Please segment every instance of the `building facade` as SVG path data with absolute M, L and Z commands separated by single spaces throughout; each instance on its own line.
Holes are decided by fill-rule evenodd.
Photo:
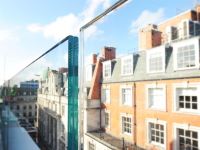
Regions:
M 12 111 L 16 116 L 19 120 L 22 119 L 28 120 L 26 121 L 28 122 L 33 126 L 37 125 L 36 124 L 37 118 L 36 120 L 37 114 L 37 95 L 30 95 L 26 96 L 24 95 L 22 96 L 15 96 L 11 102 L 8 104 L 10 104 L 10 108 Z
M 37 89 L 32 87 L 33 86 L 23 86 L 22 83 L 30 83 L 34 82 L 34 84 L 38 86 L 38 82 L 33 80 L 29 81 L 23 82 L 21 82 L 19 87 L 16 85 L 13 86 L 10 91 L 10 100 L 6 102 L 10 108 L 10 109 L 15 115 L 18 119 L 19 124 L 26 129 L 26 130 L 31 136 L 36 143 L 37 141 L 37 123 L 36 125 L 37 119 Z
M 87 72 L 91 76 L 88 76 L 86 88 L 86 98 L 84 115 L 85 124 L 84 129 L 85 133 L 84 144 L 85 149 L 91 150 L 98 149 L 139 149 L 162 150 L 196 150 L 200 149 L 200 80 L 200 34 L 199 5 L 193 10 L 189 10 L 180 14 L 157 25 L 149 25 L 139 31 L 139 51 L 133 54 L 129 54 L 120 58 L 115 58 L 115 49 L 107 47 L 103 49 L 100 57 L 93 56 L 93 60 Z
M 43 74 L 43 78 L 42 76 L 39 86 L 38 93 L 38 122 L 39 140 L 42 147 L 44 147 L 43 146 L 49 150 L 63 150 L 67 149 L 67 94 L 67 68 L 62 68 L 58 70 L 60 71 L 52 70 L 48 68 Z

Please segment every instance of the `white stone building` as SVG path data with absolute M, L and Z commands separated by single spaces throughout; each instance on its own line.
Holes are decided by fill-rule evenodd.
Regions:
M 38 97 L 38 123 L 39 139 L 43 146 L 50 150 L 63 150 L 67 149 L 67 93 L 67 70 L 68 69 L 64 68 L 59 69 L 59 71 L 54 70 L 50 70 L 48 67 L 48 70 L 44 72 L 40 82 L 39 84 Z

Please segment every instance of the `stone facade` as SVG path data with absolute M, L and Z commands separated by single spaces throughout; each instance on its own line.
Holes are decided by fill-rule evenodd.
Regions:
M 44 146 L 50 150 L 63 150 L 67 149 L 67 97 L 66 93 L 67 87 L 67 70 L 63 69 L 59 71 L 53 70 L 48 69 L 47 71 L 41 80 L 39 85 L 38 94 L 38 127 L 40 140 Z

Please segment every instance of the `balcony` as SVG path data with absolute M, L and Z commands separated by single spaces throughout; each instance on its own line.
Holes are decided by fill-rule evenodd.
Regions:
M 139 150 L 145 150 L 136 146 L 132 143 L 130 143 L 124 140 L 123 138 L 121 139 L 114 137 L 104 132 L 99 130 L 100 131 L 94 131 L 86 133 L 86 135 L 88 138 L 89 139 L 94 139 L 100 143 L 104 146 L 110 149 L 120 150 L 124 149 Z
M 39 150 L 39 148 L 29 135 L 25 128 L 21 127 L 19 124 L 18 120 L 15 116 L 10 110 L 8 106 L 3 105 L 3 103 L 1 103 L 0 106 L 0 110 L 1 114 L 0 119 L 0 132 L 1 130 L 0 139 L 0 149 L 5 150 L 28 150 L 26 149 L 33 150 Z

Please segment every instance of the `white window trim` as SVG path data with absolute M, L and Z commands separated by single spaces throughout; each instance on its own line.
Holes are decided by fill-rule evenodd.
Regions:
M 194 115 L 200 115 L 200 82 L 191 83 L 185 82 L 181 82 L 183 83 L 174 83 L 173 86 L 173 111 L 177 113 L 181 113 L 182 115 L 182 113 Z M 197 88 L 197 94 L 198 92 L 197 98 L 198 96 L 197 100 L 198 98 L 198 110 L 194 110 L 190 109 L 186 110 L 187 109 L 178 110 L 178 103 L 176 93 L 176 89 L 179 88 Z
M 106 127 L 106 124 L 105 127 L 108 131 L 109 129 L 110 131 L 111 123 L 111 115 L 109 110 L 105 110 L 105 113 L 108 113 L 109 117 L 109 126 Z M 104 116 L 104 123 L 105 121 L 105 114 Z
M 120 106 L 126 106 L 131 107 L 135 104 L 133 103 L 134 101 L 133 94 L 134 96 L 133 86 L 131 85 L 121 85 L 120 88 Z M 125 88 L 130 88 L 131 90 L 131 96 L 132 100 L 130 105 L 123 104 L 122 101 L 122 89 Z
M 166 149 L 167 138 L 166 137 L 167 133 L 166 129 L 168 128 L 166 128 L 167 124 L 166 121 L 160 120 L 153 118 L 147 118 L 146 120 L 145 118 L 146 124 L 146 132 L 147 142 L 148 144 L 158 146 L 164 149 Z M 150 142 L 149 126 L 149 123 L 160 124 L 164 126 L 164 144 L 162 144 L 154 142 Z
M 147 71 L 147 73 L 161 73 L 165 72 L 165 65 L 166 67 L 165 60 L 165 54 L 166 56 L 165 51 L 165 47 L 163 46 L 158 46 L 160 47 L 153 48 L 147 51 L 146 56 Z M 149 67 L 149 62 L 150 56 L 151 54 L 160 53 L 161 51 L 162 55 L 162 59 L 163 57 L 162 62 L 163 66 L 162 64 L 162 70 L 158 71 L 151 71 Z
M 181 21 L 179 25 L 179 29 L 180 33 L 179 31 L 180 39 L 182 39 L 187 38 L 189 35 L 189 26 L 188 28 L 189 22 L 188 24 L 189 20 L 190 19 L 185 19 L 181 20 Z M 183 28 L 183 23 L 186 22 L 187 22 L 187 30 L 186 28 L 187 32 L 186 30 L 187 34 L 185 37 L 183 34 L 184 33 Z
M 120 113 L 120 131 L 122 135 L 126 135 L 131 136 L 133 135 L 133 127 L 134 125 L 133 118 L 134 120 L 133 115 L 125 113 Z M 122 117 L 127 117 L 131 118 L 131 133 L 123 133 L 122 121 Z
M 188 124 L 184 124 L 174 123 L 173 126 L 173 134 L 174 138 L 173 141 L 177 141 L 177 128 L 184 129 L 185 130 L 189 130 L 193 131 L 198 132 L 198 141 L 199 147 L 198 147 L 200 150 L 200 143 L 199 145 L 200 141 L 200 135 L 199 137 L 200 133 L 200 127 L 192 126 Z M 178 144 L 180 144 L 178 142 L 174 142 L 173 146 L 174 150 L 178 149 L 179 148 Z
M 166 96 L 166 84 L 158 84 L 154 83 L 156 84 L 147 84 L 146 87 L 146 109 L 161 111 L 165 111 L 165 113 L 167 109 Z M 149 91 L 148 93 L 149 89 L 150 88 L 162 88 L 164 92 L 164 97 L 163 98 L 165 102 L 165 108 L 163 109 L 159 108 L 161 109 L 151 108 L 149 105 Z
M 133 54 L 129 55 L 128 55 L 121 58 L 121 76 L 126 76 L 133 75 L 133 58 Z M 132 71 L 132 72 L 127 74 L 124 74 L 123 71 L 124 62 L 126 59 L 130 59 L 131 57 L 131 61 L 132 67 L 131 65 Z
M 195 35 L 189 35 L 189 22 L 193 22 L 194 24 L 198 24 L 198 22 L 196 22 L 190 19 L 184 19 L 180 22 L 179 27 L 180 33 L 179 33 L 180 35 L 179 39 L 182 39 L 187 38 L 193 36 Z M 185 37 L 183 34 L 183 23 L 186 22 L 187 22 L 187 28 L 186 31 L 187 29 L 187 34 Z M 194 32 L 196 35 L 196 29 L 194 26 Z
M 111 74 L 112 70 L 111 61 L 109 60 L 101 63 L 103 63 L 103 78 L 108 79 L 106 78 L 111 78 Z M 109 75 L 106 77 L 105 74 L 105 70 L 104 69 L 106 65 L 109 65 L 110 69 Z
M 101 91 L 102 89 L 101 96 L 102 103 L 109 104 L 111 103 L 111 92 L 110 85 L 106 85 L 102 86 L 102 87 Z M 109 99 L 105 101 L 103 101 L 103 90 L 105 89 L 109 90 L 109 95 L 110 93 L 109 98 Z
M 194 69 L 198 69 L 200 67 L 199 58 L 199 37 L 195 38 L 193 38 L 189 39 L 174 43 L 172 46 L 173 46 L 173 57 L 174 67 L 174 71 L 183 70 Z M 192 45 L 192 44 L 194 45 L 195 53 L 195 65 L 194 67 L 190 67 L 178 68 L 177 63 L 177 55 L 178 49 L 179 47 L 183 47 L 188 45 Z
M 166 27 L 165 32 L 167 36 L 167 38 L 165 39 L 165 43 L 169 43 L 178 40 L 179 39 L 179 34 L 178 37 L 176 39 L 172 39 L 172 35 L 173 33 L 172 32 L 174 32 L 172 31 L 172 28 L 176 28 L 177 29 L 177 32 L 178 32 L 178 26 L 168 26 Z M 178 33 L 177 34 L 178 34 Z

